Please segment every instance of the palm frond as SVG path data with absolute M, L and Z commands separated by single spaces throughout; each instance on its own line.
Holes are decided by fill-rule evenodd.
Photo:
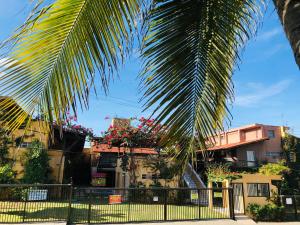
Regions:
M 111 75 L 116 70 L 120 60 L 124 55 L 131 40 L 131 35 L 134 28 L 135 18 L 139 9 L 140 0 L 57 0 L 52 4 L 39 8 L 14 37 L 15 42 L 9 55 L 1 60 L 0 76 L 0 95 L 10 96 L 30 115 L 39 110 L 48 121 L 56 120 L 59 124 L 65 118 L 66 110 L 73 109 L 76 113 L 77 103 L 83 107 L 88 107 L 88 100 L 89 90 L 94 84 L 95 73 L 99 71 L 103 88 L 106 89 Z M 17 127 L 17 123 L 24 121 L 24 117 L 19 117 L 17 111 L 12 111 L 14 120 L 5 120 L 6 128 L 13 129 Z M 10 106 L 3 101 L 0 105 L 1 111 Z
M 144 25 L 147 29 L 145 33 L 143 50 L 144 64 L 144 69 L 141 74 L 143 81 L 142 89 L 144 90 L 143 100 L 145 101 L 145 109 L 155 107 L 154 113 L 158 115 L 156 122 L 166 124 L 169 128 L 168 137 L 164 143 L 179 143 L 183 151 L 178 155 L 187 161 L 196 148 L 205 148 L 205 141 L 207 137 L 215 134 L 216 130 L 222 129 L 225 117 L 230 120 L 230 113 L 226 103 L 233 101 L 233 93 L 232 74 L 235 66 L 239 60 L 239 52 L 249 37 L 255 33 L 255 26 L 260 17 L 260 6 L 253 0 L 155 0 L 155 6 L 150 12 Z

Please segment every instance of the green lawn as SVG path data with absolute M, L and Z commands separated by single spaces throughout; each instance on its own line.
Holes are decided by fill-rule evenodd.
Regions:
M 42 221 L 65 220 L 68 213 L 68 203 L 48 202 L 30 202 L 26 204 L 23 202 L 0 202 L 0 222 L 22 222 L 25 217 L 25 222 L 38 221 Z M 90 219 L 91 223 L 112 222 L 144 221 L 164 220 L 164 205 L 160 204 L 155 205 L 143 204 L 117 204 L 113 205 L 101 204 L 91 204 Z M 229 217 L 229 209 L 217 208 L 199 207 L 196 205 L 183 206 L 173 205 L 167 205 L 167 220 L 180 220 L 199 219 L 199 214 L 201 219 L 225 218 Z M 89 214 L 89 205 L 81 203 L 72 203 L 72 210 L 71 217 L 73 222 L 80 223 L 87 222 Z M 25 215 L 24 214 L 24 208 L 26 208 Z

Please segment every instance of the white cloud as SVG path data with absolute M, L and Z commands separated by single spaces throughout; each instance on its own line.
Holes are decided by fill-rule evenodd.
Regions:
M 272 28 L 274 29 L 261 33 L 262 34 L 258 35 L 257 40 L 260 41 L 267 41 L 280 34 L 281 32 L 282 34 L 282 28 L 280 27 L 276 27 L 278 28 Z
M 288 88 L 291 83 L 291 80 L 283 80 L 279 82 L 269 86 L 265 86 L 260 83 L 252 83 L 248 84 L 248 87 L 252 87 L 252 90 L 255 92 L 249 94 L 237 96 L 235 100 L 235 105 L 245 107 L 249 107 L 254 106 L 273 96 L 277 95 L 281 93 Z
M 257 54 L 258 56 L 254 58 L 248 59 L 246 59 L 246 62 L 251 63 L 255 63 L 259 62 L 264 61 L 272 57 L 281 51 L 288 49 L 286 45 L 282 44 L 276 44 L 265 50 L 257 50 Z
M 274 55 L 286 47 L 282 44 L 278 44 L 276 45 L 275 45 L 271 48 L 265 51 L 264 50 L 263 56 L 264 54 L 265 58 L 268 58 Z

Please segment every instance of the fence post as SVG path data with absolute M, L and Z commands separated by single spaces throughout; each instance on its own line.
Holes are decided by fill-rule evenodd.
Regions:
M 91 189 L 89 189 L 88 199 L 89 203 L 88 210 L 88 224 L 90 224 L 91 216 Z
M 128 218 L 127 219 L 129 223 L 130 221 L 130 206 L 131 198 L 133 198 L 133 189 L 128 189 Z
M 71 220 L 72 206 L 73 189 L 73 183 L 71 179 L 70 188 L 69 197 L 68 201 L 69 199 L 68 208 L 67 223 L 67 224 L 71 224 Z
M 297 221 L 298 220 L 297 209 L 297 204 L 296 199 L 294 194 L 293 196 L 293 203 L 295 214 L 295 220 Z
M 199 220 L 201 220 L 201 211 L 200 198 L 200 189 L 197 189 L 198 193 L 198 212 Z
M 24 189 L 26 190 L 25 193 L 25 200 L 23 212 L 22 222 L 24 223 L 25 222 L 26 212 L 26 207 L 28 199 L 27 200 L 29 192 L 27 192 L 28 190 L 28 188 Z
M 230 218 L 233 220 L 235 220 L 234 206 L 233 199 L 233 190 L 231 187 L 226 190 L 228 190 L 229 198 L 229 204 Z
M 168 195 L 167 190 L 165 187 L 164 192 L 164 221 L 167 221 L 167 193 Z

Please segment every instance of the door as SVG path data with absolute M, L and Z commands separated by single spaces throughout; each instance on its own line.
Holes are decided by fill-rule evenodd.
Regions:
M 233 196 L 234 212 L 237 214 L 244 214 L 244 203 L 243 188 L 243 184 L 241 183 L 234 183 L 233 186 Z
M 247 166 L 249 167 L 253 167 L 255 164 L 255 155 L 254 151 L 247 151 Z

